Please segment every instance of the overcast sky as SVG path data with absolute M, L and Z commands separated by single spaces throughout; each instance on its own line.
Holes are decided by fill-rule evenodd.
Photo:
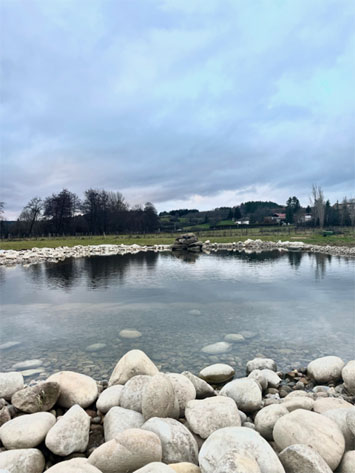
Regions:
M 1 200 L 6 202 L 7 218 L 14 218 L 31 197 L 44 197 L 65 187 L 81 196 L 84 190 L 90 187 L 121 191 L 131 205 L 152 200 L 159 211 L 184 207 L 204 209 L 238 204 L 246 200 L 275 200 L 282 203 L 291 195 L 297 195 L 304 205 L 308 205 L 312 183 L 320 185 L 331 202 L 354 195 L 354 150 L 355 96 L 354 92 L 355 2 L 347 0 L 52 0 L 0 0 L 1 18 Z

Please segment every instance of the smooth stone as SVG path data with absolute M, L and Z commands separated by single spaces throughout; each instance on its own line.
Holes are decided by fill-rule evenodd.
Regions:
M 303 396 L 288 398 L 288 396 L 287 395 L 282 404 L 289 412 L 291 412 L 297 410 L 297 409 L 312 410 L 315 403 L 315 401 L 309 397 Z
M 162 373 L 160 373 L 151 377 L 150 381 L 144 388 L 142 396 L 142 413 L 145 420 L 154 417 L 178 417 L 180 409 L 173 385 L 168 376 Z
M 281 379 L 277 374 L 276 372 L 269 369 L 263 369 L 262 368 L 261 373 L 265 378 L 267 381 L 269 389 L 270 388 L 278 388 L 280 385 L 282 380 Z
M 87 346 L 85 350 L 88 352 L 95 352 L 103 350 L 107 345 L 104 343 L 97 343 Z
M 345 440 L 345 450 L 351 450 L 355 449 L 355 436 L 352 432 L 348 424 L 347 417 L 348 413 L 350 409 L 346 408 L 337 408 L 332 410 L 328 410 L 322 414 L 333 420 L 337 424 L 343 435 Z M 355 407 L 350 408 L 355 414 Z
M 58 383 L 52 382 L 44 382 L 32 387 L 28 387 L 16 392 L 12 397 L 11 400 L 12 405 L 17 409 L 23 412 L 32 413 L 51 410 L 58 400 L 60 393 L 60 387 Z
M 28 360 L 21 362 L 19 362 L 13 365 L 12 368 L 13 370 L 18 371 L 33 369 L 42 366 L 43 362 L 42 360 L 38 359 L 30 359 L 32 360 Z
M 245 452 L 258 463 L 261 473 L 286 473 L 276 454 L 272 448 L 268 443 L 260 434 L 253 430 L 245 427 L 227 427 L 216 431 L 209 436 L 202 446 L 199 455 L 199 465 L 203 473 L 215 473 L 218 464 L 226 454 L 232 451 L 245 456 Z
M 196 392 L 196 398 L 199 399 L 203 399 L 207 397 L 215 396 L 216 394 L 212 386 L 210 386 L 207 382 L 188 371 L 185 371 L 181 374 L 185 376 L 192 382 L 193 386 L 194 385 Z
M 14 449 L 33 448 L 39 445 L 43 441 L 51 427 L 55 424 L 56 420 L 55 416 L 53 414 L 45 412 L 38 412 L 40 413 L 27 414 L 15 418 L 5 423 L 0 429 L 0 439 L 7 450 Z
M 16 372 L 10 372 L 6 373 L 2 372 L 0 374 L 0 398 L 3 398 L 9 401 L 14 393 L 24 388 L 24 381 L 23 377 L 20 373 Z
M 174 470 L 167 465 L 163 463 L 159 462 L 152 462 L 136 471 L 133 473 L 172 473 L 176 470 Z
M 274 404 L 265 407 L 258 411 L 255 417 L 254 422 L 256 430 L 267 440 L 273 440 L 273 429 L 275 424 L 280 417 L 289 413 L 289 412 L 285 406 L 278 404 Z
M 268 386 L 268 382 L 265 376 L 262 372 L 264 370 L 256 369 L 249 373 L 248 378 L 254 379 L 260 386 L 262 390 L 266 390 Z
M 132 329 L 124 329 L 119 332 L 119 336 L 122 338 L 126 338 L 131 339 L 138 338 L 142 336 L 142 333 L 136 330 Z
M 314 360 L 309 363 L 307 367 L 307 374 L 312 378 L 319 384 L 332 382 L 333 381 L 337 381 L 341 378 L 342 370 L 345 364 L 343 360 L 336 356 L 326 356 Z
M 123 388 L 120 399 L 120 406 L 129 409 L 142 413 L 142 401 L 143 391 L 145 387 L 151 380 L 153 376 L 145 375 L 137 375 L 127 381 Z
M 355 437 L 355 413 L 353 409 L 349 409 L 347 413 L 347 423 L 349 428 Z
M 226 453 L 219 461 L 216 469 L 214 473 L 261 473 L 261 471 L 258 464 L 254 458 L 247 456 L 247 452 L 243 452 L 243 454 L 240 454 L 232 450 L 232 451 Z
M 152 376 L 158 374 L 159 370 L 143 351 L 139 350 L 131 350 L 124 355 L 118 362 L 115 367 L 111 375 L 109 382 L 109 386 L 116 384 L 124 384 L 131 378 L 138 375 L 148 375 Z
M 168 418 L 162 418 L 154 417 L 145 422 L 142 428 L 155 433 L 160 439 L 162 446 L 162 462 L 167 463 L 190 462 L 197 465 L 198 451 L 198 446 L 196 441 L 191 432 L 181 423 L 174 419 Z
M 62 407 L 69 408 L 76 404 L 83 408 L 89 407 L 98 397 L 98 390 L 97 385 L 94 379 L 86 375 L 70 371 L 61 371 L 50 376 L 47 381 L 57 382 L 60 387 L 60 396 L 57 403 Z
M 200 350 L 204 353 L 215 355 L 213 354 L 220 354 L 228 352 L 231 348 L 232 346 L 231 344 L 224 341 L 220 342 L 219 342 L 205 346 Z
M 288 473 L 332 473 L 332 471 L 328 465 L 316 450 L 307 445 L 301 444 L 295 444 L 286 448 L 280 452 L 279 457 L 283 465 Z
M 39 368 L 28 369 L 20 372 L 23 376 L 24 378 L 29 377 L 31 377 L 45 372 L 45 370 L 43 367 L 39 367 Z
M 267 358 L 263 358 L 257 357 L 247 362 L 247 372 L 248 374 L 254 370 L 258 369 L 262 370 L 264 369 L 268 369 L 276 372 L 277 370 L 277 366 L 274 360 Z
M 162 446 L 159 438 L 155 433 L 140 429 L 129 429 L 117 435 L 116 438 L 104 443 L 93 451 L 88 460 L 90 464 L 94 465 L 103 473 L 121 473 L 134 472 L 140 468 L 152 462 L 160 462 L 162 459 Z
M 0 427 L 6 423 L 7 422 L 11 420 L 11 417 L 9 409 L 7 406 L 5 406 L 0 409 Z
M 345 453 L 339 466 L 337 470 L 336 469 L 336 473 L 354 473 L 355 471 L 355 450 L 352 450 Z
M 197 315 L 197 316 L 201 315 L 201 311 L 197 309 L 192 309 L 191 311 L 190 309 L 188 313 L 191 315 Z
M 246 378 L 240 378 L 242 379 L 237 379 L 230 382 L 225 385 L 220 392 L 220 396 L 221 395 L 227 396 L 233 399 L 236 403 L 239 409 L 247 413 L 256 411 L 256 410 L 260 409 L 262 402 L 262 393 L 260 388 L 258 384 L 254 379 Z
M 181 463 L 177 463 L 169 464 L 169 467 L 176 473 L 201 473 L 201 471 L 199 467 L 198 466 L 188 462 L 179 462 Z
M 102 473 L 97 468 L 90 464 L 86 458 L 73 458 L 73 459 L 65 461 L 60 462 L 48 469 L 45 473 Z
M 282 450 L 294 444 L 305 444 L 315 449 L 326 462 L 332 470 L 335 470 L 340 462 L 344 452 L 345 446 L 345 440 L 340 430 L 335 422 L 323 415 L 302 409 L 298 409 L 280 418 L 276 423 L 273 432 L 274 440 L 278 448 Z
M 10 341 L 5 343 L 4 343 L 0 345 L 0 350 L 6 350 L 12 348 L 13 348 L 20 345 L 21 343 L 22 342 Z
M 78 405 L 74 405 L 65 413 L 49 431 L 46 437 L 45 442 L 47 448 L 56 455 L 63 456 L 67 456 L 74 452 L 84 452 L 87 447 L 89 439 L 90 422 L 90 418 L 84 410 Z
M 258 334 L 256 332 L 245 330 L 247 331 L 241 331 L 240 334 L 246 339 L 251 339 L 257 337 Z
M 179 405 L 179 413 L 180 417 L 183 417 L 185 413 L 185 409 L 188 402 L 196 398 L 196 391 L 194 386 L 192 382 L 186 377 L 181 374 L 173 373 L 168 373 L 167 375 L 171 382 Z
M 119 406 L 120 400 L 121 395 L 124 388 L 124 386 L 120 385 L 116 385 L 109 387 L 102 392 L 99 396 L 98 400 L 96 402 L 96 406 L 98 410 L 104 414 L 106 414 L 111 408 L 115 406 Z
M 120 407 L 112 407 L 106 415 L 104 419 L 104 434 L 106 442 L 113 439 L 119 434 L 129 429 L 136 428 L 140 428 L 144 423 L 144 419 L 142 415 L 138 412 Z
M 42 453 L 37 449 L 31 448 L 26 449 L 20 449 L 5 451 L 0 452 L 0 472 L 7 473 L 42 473 L 44 469 L 45 465 L 45 459 Z
M 243 335 L 239 334 L 230 333 L 232 334 L 227 334 L 224 338 L 224 340 L 228 342 L 235 343 L 245 342 L 245 338 Z
M 234 377 L 235 371 L 230 365 L 221 363 L 210 365 L 202 369 L 199 374 L 200 378 L 209 383 L 217 383 L 215 384 L 222 383 L 228 381 Z
M 346 391 L 352 395 L 355 395 L 355 360 L 351 360 L 343 367 L 342 372 L 342 377 L 344 381 L 344 386 Z
M 350 403 L 340 398 L 334 398 L 328 397 L 330 398 L 324 398 L 318 399 L 314 402 L 313 409 L 314 411 L 322 414 L 328 411 L 328 410 L 339 409 L 352 409 L 354 406 Z
M 233 399 L 222 396 L 217 396 L 212 398 L 208 398 L 203 400 L 193 400 L 188 403 L 185 412 L 185 416 L 188 422 L 190 429 L 204 439 L 208 438 L 213 432 L 224 427 L 237 426 L 241 426 L 241 421 L 238 409 Z

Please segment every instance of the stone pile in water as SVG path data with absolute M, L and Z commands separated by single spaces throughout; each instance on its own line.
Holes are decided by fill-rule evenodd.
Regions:
M 12 473 L 163 473 L 355 473 L 355 360 L 345 363 L 339 357 L 329 356 L 313 360 L 306 368 L 285 373 L 277 372 L 277 365 L 272 359 L 256 358 L 247 363 L 246 377 L 233 379 L 235 372 L 231 365 L 217 364 L 206 367 L 197 376 L 189 372 L 163 374 L 144 352 L 132 349 L 119 360 L 108 381 L 97 382 L 89 376 L 70 371 L 64 371 L 53 374 L 44 382 L 25 387 L 22 375 L 18 372 L 0 373 L 0 471 Z
M 182 235 L 177 238 L 176 239 L 172 246 L 172 250 L 175 251 L 185 251 L 200 252 L 202 251 L 203 243 L 200 241 L 198 239 L 194 233 L 187 233 Z

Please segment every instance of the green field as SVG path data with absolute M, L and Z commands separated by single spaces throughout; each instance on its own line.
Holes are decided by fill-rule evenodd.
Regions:
M 225 230 L 209 230 L 200 225 L 191 228 L 202 241 L 209 240 L 212 242 L 223 243 L 238 241 L 243 241 L 249 238 L 254 239 L 258 238 L 267 241 L 289 240 L 290 241 L 302 241 L 306 243 L 324 245 L 349 246 L 355 246 L 355 230 L 347 227 L 340 230 L 344 233 L 327 236 L 323 236 L 323 232 L 311 229 L 300 229 L 280 227 L 267 227 L 249 228 Z M 52 247 L 84 245 L 115 244 L 136 244 L 143 245 L 166 244 L 172 244 L 176 237 L 180 236 L 183 232 L 172 234 L 164 233 L 156 234 L 89 236 L 75 237 L 61 237 L 3 240 L 0 241 L 0 249 L 12 249 L 16 250 L 29 249 L 36 247 Z

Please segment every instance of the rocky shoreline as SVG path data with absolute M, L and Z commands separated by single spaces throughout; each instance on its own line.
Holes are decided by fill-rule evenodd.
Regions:
M 306 367 L 284 372 L 278 371 L 274 360 L 267 358 L 255 358 L 246 364 L 246 377 L 236 378 L 233 365 L 217 363 L 202 368 L 200 372 L 164 373 L 141 350 L 130 350 L 118 361 L 108 380 L 95 381 L 92 377 L 72 371 L 63 371 L 52 374 L 44 382 L 32 381 L 25 387 L 23 376 L 18 372 L 0 373 L 0 472 L 16 473 L 163 473 L 351 473 L 355 472 L 355 359 L 346 363 L 337 356 L 327 356 L 313 360 Z
M 11 266 L 19 264 L 30 265 L 47 261 L 55 263 L 65 260 L 67 258 L 78 258 L 96 256 L 103 256 L 125 254 L 133 254 L 150 251 L 159 252 L 168 252 L 173 251 L 175 245 L 147 245 L 141 246 L 136 244 L 130 245 L 95 245 L 67 247 L 47 248 L 33 248 L 29 250 L 0 250 L 0 266 Z M 286 252 L 291 251 L 299 251 L 326 254 L 336 256 L 351 257 L 355 257 L 355 247 L 347 247 L 324 245 L 317 245 L 305 244 L 304 242 L 286 241 L 271 242 L 258 239 L 255 240 L 249 239 L 247 240 L 228 243 L 211 243 L 209 240 L 194 246 L 205 253 L 216 252 L 223 250 L 247 252 L 268 251 L 277 250 Z

